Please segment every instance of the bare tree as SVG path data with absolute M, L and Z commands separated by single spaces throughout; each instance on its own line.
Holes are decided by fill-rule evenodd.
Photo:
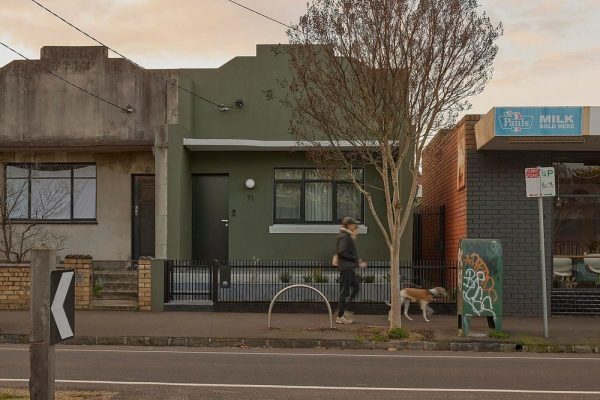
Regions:
M 288 32 L 290 45 L 281 47 L 289 55 L 292 79 L 282 84 L 289 91 L 283 101 L 292 110 L 290 132 L 310 148 L 308 154 L 322 170 L 332 171 L 349 170 L 358 165 L 371 166 L 378 172 L 380 184 L 363 185 L 350 174 L 356 187 L 361 191 L 389 249 L 391 265 L 391 328 L 401 326 L 399 297 L 400 281 L 399 265 L 401 237 L 411 217 L 416 191 L 416 179 L 423 149 L 431 134 L 453 124 L 458 114 L 470 107 L 468 98 L 481 92 L 492 75 L 492 65 L 498 49 L 496 42 L 502 32 L 502 25 L 494 26 L 475 0 L 312 0 L 308 6 L 307 13 Z M 381 191 L 385 199 L 385 211 L 375 209 L 373 198 L 374 191 Z M 411 175 L 410 184 L 402 183 L 407 174 Z
M 52 185 L 38 191 L 35 199 L 28 200 L 29 195 L 27 179 L 16 179 L 16 183 L 11 181 L 0 181 L 0 259 L 9 262 L 21 263 L 26 261 L 31 250 L 37 246 L 44 244 L 59 251 L 64 249 L 70 236 L 49 229 L 47 222 L 65 203 L 69 197 L 69 189 L 64 184 Z M 31 219 L 29 219 L 24 204 L 31 205 Z

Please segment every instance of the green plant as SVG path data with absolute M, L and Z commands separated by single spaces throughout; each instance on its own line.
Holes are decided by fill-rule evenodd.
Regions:
M 363 277 L 363 282 L 366 283 L 374 283 L 375 281 L 375 277 L 371 275 Z
M 103 289 L 103 287 L 100 281 L 95 281 L 92 289 L 94 298 L 95 297 L 99 297 Z
M 510 337 L 510 334 L 506 332 L 502 331 L 491 331 L 488 333 L 488 337 L 498 339 L 506 339 Z
M 381 332 L 375 332 L 377 333 L 373 333 L 371 337 L 371 341 L 376 342 L 387 342 L 389 339 L 389 337 Z
M 283 283 L 290 283 L 291 281 L 291 273 L 288 271 L 282 271 L 278 273 L 279 280 Z
M 388 333 L 388 337 L 391 339 L 402 339 L 407 337 L 408 335 L 406 331 L 402 328 L 392 328 Z
M 328 283 L 329 281 L 328 277 L 326 277 L 321 269 L 315 269 L 311 271 L 309 275 L 305 276 L 303 276 L 303 279 L 304 283 Z

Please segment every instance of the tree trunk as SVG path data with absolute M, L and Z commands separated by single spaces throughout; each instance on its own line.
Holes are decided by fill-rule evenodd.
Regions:
M 395 238 L 394 238 L 390 247 L 390 282 L 391 296 L 390 329 L 401 327 L 401 314 L 400 291 L 400 277 L 399 262 L 400 256 L 399 241 Z

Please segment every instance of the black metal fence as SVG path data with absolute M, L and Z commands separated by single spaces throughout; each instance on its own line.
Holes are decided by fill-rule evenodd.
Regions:
M 178 260 L 167 260 L 165 266 L 165 302 L 194 302 L 210 300 L 214 302 L 253 303 L 270 302 L 277 292 L 292 284 L 308 284 L 320 290 L 329 301 L 336 302 L 339 297 L 339 270 L 331 267 L 329 261 L 285 260 L 231 260 L 227 262 Z M 440 286 L 448 289 L 448 295 L 433 300 L 442 303 L 454 303 L 456 299 L 457 268 L 455 264 L 422 261 L 401 263 L 400 268 L 400 287 L 430 288 Z M 368 268 L 357 270 L 358 279 L 361 283 L 361 289 L 355 301 L 361 303 L 382 303 L 390 300 L 390 270 L 388 261 L 370 261 Z M 285 293 L 280 297 L 280 302 L 321 302 L 320 296 L 311 290 L 299 288 Z M 220 287 L 219 274 L 229 276 L 228 287 Z

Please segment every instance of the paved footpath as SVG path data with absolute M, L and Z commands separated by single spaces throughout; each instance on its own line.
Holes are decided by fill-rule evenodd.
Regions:
M 332 340 L 357 341 L 366 328 L 371 327 L 387 328 L 387 316 L 377 315 L 355 315 L 356 324 L 351 325 L 337 325 L 335 330 L 329 330 L 327 314 L 273 314 L 272 321 L 273 329 L 267 329 L 267 315 L 262 313 L 163 312 L 159 313 L 141 312 L 79 311 L 76 314 L 76 336 L 103 337 L 148 337 L 234 339 L 265 339 Z M 592 345 L 592 351 L 600 345 L 600 317 L 554 317 L 550 319 L 549 327 L 551 336 L 549 340 L 541 339 L 542 323 L 541 318 L 515 317 L 504 318 L 504 330 L 511 334 L 509 341 L 527 343 L 578 345 Z M 456 334 L 456 315 L 435 315 L 431 317 L 431 323 L 427 323 L 415 314 L 414 321 L 403 320 L 403 327 L 409 331 L 426 329 L 434 332 L 434 341 L 450 341 L 461 340 Z M 15 334 L 25 335 L 29 333 L 29 311 L 0 311 L 0 336 Z M 480 335 L 476 340 L 481 340 L 482 333 L 487 331 L 485 318 L 473 320 L 472 332 Z M 111 344 L 123 344 L 118 341 Z

